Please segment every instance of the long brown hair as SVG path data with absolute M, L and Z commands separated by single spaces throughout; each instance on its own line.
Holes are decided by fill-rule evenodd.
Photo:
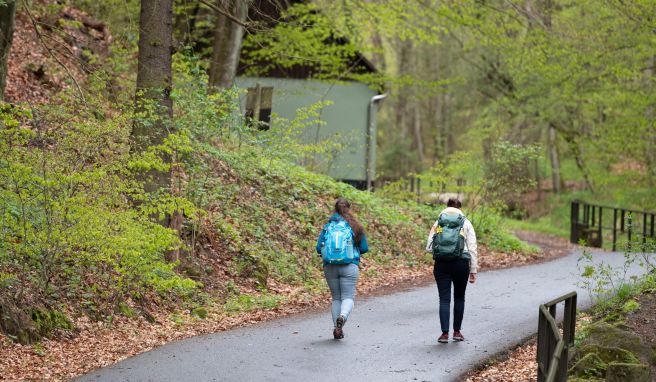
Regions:
M 343 198 L 338 198 L 335 204 L 335 212 L 344 218 L 348 223 L 354 233 L 354 240 L 356 245 L 360 245 L 359 244 L 364 233 L 364 228 L 360 222 L 356 218 L 352 213 L 350 209 L 350 203 L 347 199 Z

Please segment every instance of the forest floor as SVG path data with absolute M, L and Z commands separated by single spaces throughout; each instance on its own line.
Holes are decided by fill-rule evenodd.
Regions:
M 0 380 L 12 381 L 27 380 L 66 380 L 104 366 L 110 365 L 128 357 L 144 352 L 172 341 L 208 333 L 223 331 L 289 315 L 325 309 L 329 300 L 327 291 L 309 301 L 298 301 L 291 299 L 273 309 L 257 309 L 249 312 L 231 313 L 210 310 L 205 320 L 195 317 L 188 311 L 174 313 L 165 310 L 153 312 L 155 323 L 150 323 L 141 317 L 118 317 L 112 322 L 94 322 L 85 317 L 76 320 L 77 332 L 58 339 L 45 339 L 39 343 L 31 345 L 19 345 L 0 335 Z M 540 234 L 518 233 L 521 237 L 529 238 L 537 244 L 542 242 L 545 249 L 533 255 L 506 254 L 484 250 L 480 255 L 481 271 L 538 263 L 567 254 L 572 248 L 565 240 Z M 382 277 L 358 285 L 359 296 L 369 296 L 394 292 L 432 282 L 432 270 L 430 266 L 410 268 L 399 268 Z

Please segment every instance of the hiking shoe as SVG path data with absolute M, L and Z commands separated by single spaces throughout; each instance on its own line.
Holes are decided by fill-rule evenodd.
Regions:
M 464 341 L 464 337 L 461 333 L 460 331 L 454 331 L 453 336 L 454 337 L 452 337 L 454 341 Z
M 336 322 L 336 326 L 333 332 L 334 339 L 343 339 L 344 337 L 343 329 L 342 329 L 345 323 L 345 318 L 341 315 L 337 318 Z
M 444 332 L 438 339 L 438 343 L 448 343 L 449 341 L 448 332 Z

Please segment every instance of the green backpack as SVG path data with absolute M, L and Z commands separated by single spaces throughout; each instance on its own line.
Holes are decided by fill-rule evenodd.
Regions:
M 464 252 L 464 237 L 460 233 L 466 219 L 464 215 L 460 214 L 456 215 L 446 214 L 441 214 L 438 219 L 438 227 L 436 232 L 433 237 L 432 245 L 433 251 L 433 259 L 441 261 L 452 261 L 462 259 L 470 259 L 469 253 Z

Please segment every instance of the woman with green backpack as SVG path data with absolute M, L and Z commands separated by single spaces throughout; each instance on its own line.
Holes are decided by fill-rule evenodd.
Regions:
M 447 208 L 441 212 L 438 219 L 431 229 L 427 241 L 426 250 L 433 253 L 435 263 L 433 272 L 437 284 L 440 302 L 439 314 L 442 333 L 437 341 L 441 343 L 446 343 L 450 340 L 448 335 L 450 314 L 451 296 L 451 287 L 453 284 L 454 294 L 454 317 L 453 328 L 454 332 L 452 337 L 453 341 L 463 341 L 464 337 L 460 331 L 464 315 L 465 293 L 468 281 L 473 284 L 476 280 L 477 268 L 477 248 L 475 231 L 471 223 L 460 210 L 461 202 L 457 199 L 448 199 Z
M 333 335 L 335 339 L 344 338 L 343 328 L 353 308 L 357 281 L 359 276 L 359 269 L 360 255 L 368 252 L 368 244 L 363 227 L 352 213 L 350 209 L 350 204 L 345 198 L 340 198 L 336 201 L 334 212 L 322 230 L 317 242 L 316 251 L 322 256 L 324 273 L 332 296 L 332 317 L 334 326 Z

